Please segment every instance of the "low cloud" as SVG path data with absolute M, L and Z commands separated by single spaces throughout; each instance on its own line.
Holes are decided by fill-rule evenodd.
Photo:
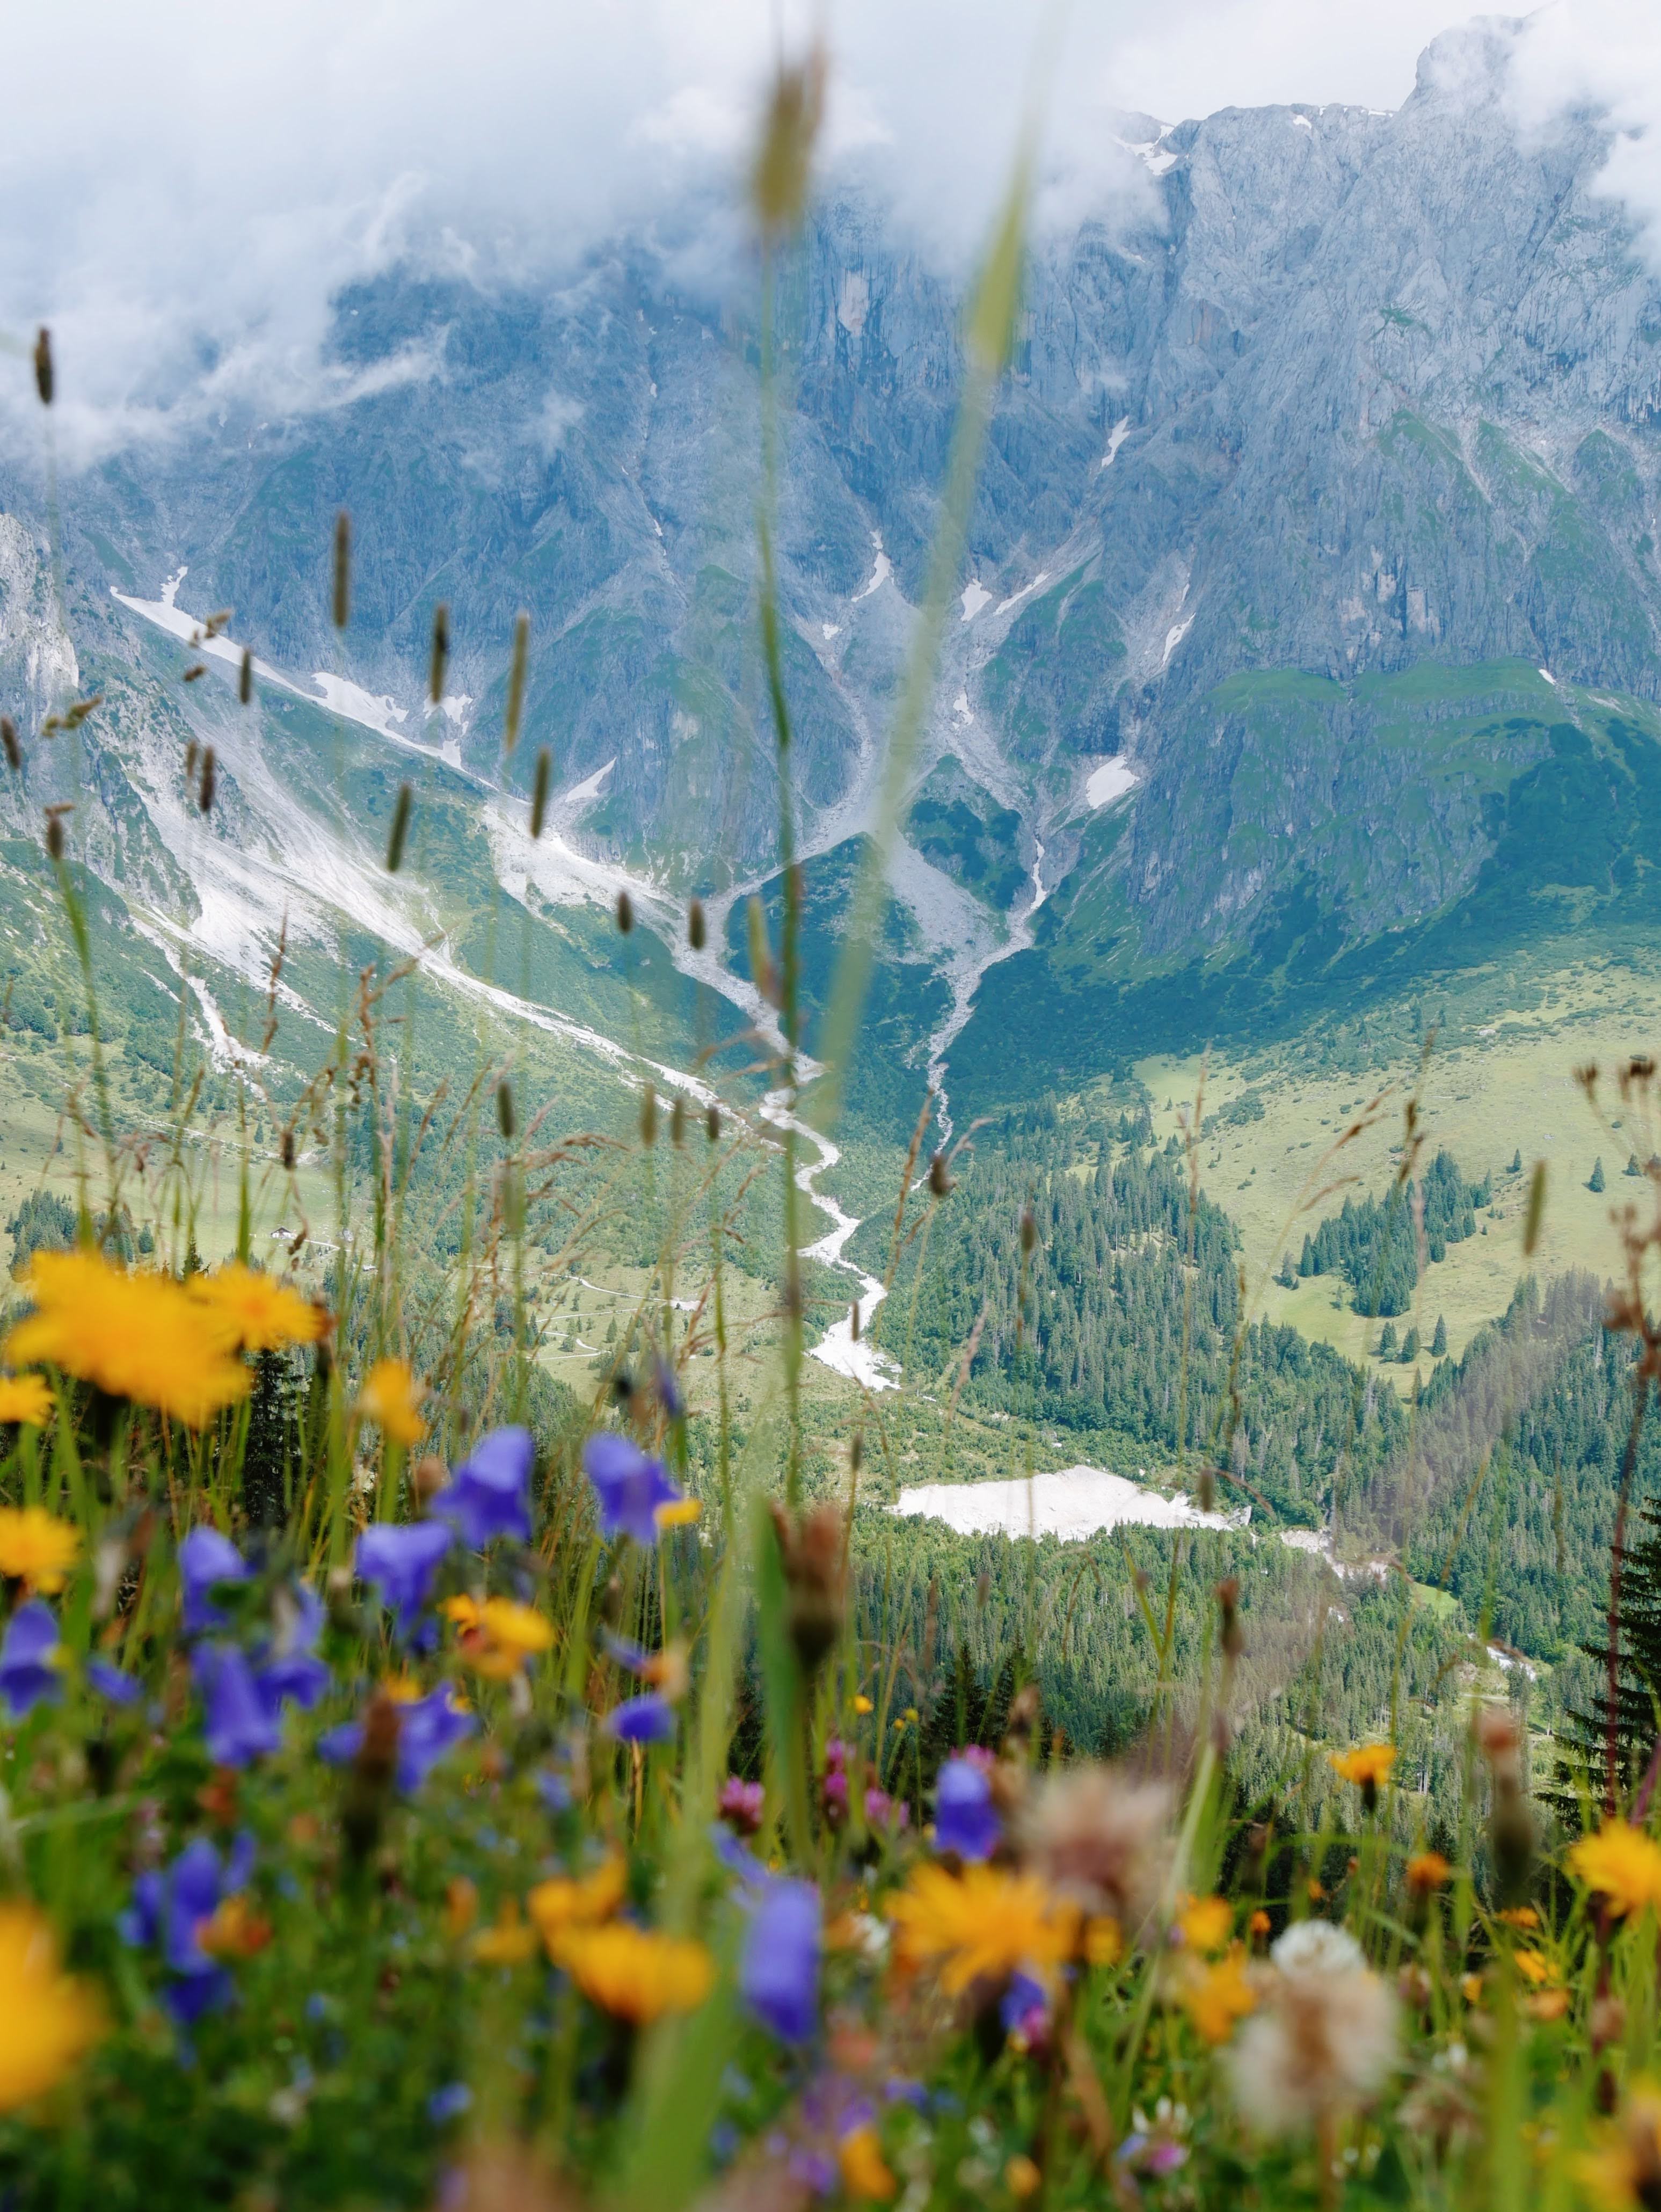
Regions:
M 773 0 L 400 0 L 397 9 L 304 0 L 204 18 L 194 0 L 58 0 L 9 21 L 7 128 L 0 137 L 0 327 L 17 349 L 0 361 L 0 441 L 38 450 L 25 353 L 37 320 L 52 323 L 61 370 L 61 437 L 72 460 L 245 407 L 274 416 L 346 403 L 366 374 L 403 379 L 440 373 L 434 353 L 413 348 L 379 371 L 330 362 L 331 302 L 343 288 L 403 262 L 485 285 L 559 278 L 608 232 L 652 226 L 665 249 L 716 283 L 745 279 L 735 205 L 775 46 Z M 985 231 L 1030 99 L 1044 109 L 1042 211 L 1060 223 L 1147 185 L 1115 139 L 1113 112 L 1140 109 L 1165 119 L 1279 99 L 1398 106 L 1423 43 L 1464 12 L 1440 0 L 1367 10 L 1310 0 L 1130 0 L 1112 9 L 1073 6 L 1060 58 L 1034 83 L 1049 0 L 834 0 L 826 20 L 834 64 L 824 166 L 877 193 L 923 252 L 961 267 Z M 1645 133 L 1658 104 L 1655 34 L 1613 0 L 1564 0 L 1531 35 L 1542 85 L 1555 70 Z M 1608 180 L 1658 222 L 1661 199 L 1646 135 L 1617 143 Z M 786 48 L 803 37 L 809 0 L 785 0 Z M 1602 45 L 1590 55 L 1573 27 L 1587 22 Z

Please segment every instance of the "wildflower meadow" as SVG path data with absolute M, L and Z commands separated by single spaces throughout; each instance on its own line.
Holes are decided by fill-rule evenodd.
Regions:
M 87 1005 L 88 1056 L 69 1113 L 82 1170 L 74 1239 L 27 1257 L 0 1344 L 0 2188 L 6 2206 L 120 2212 L 179 2208 L 604 2208 L 1012 2207 L 1653 2207 L 1661 2203 L 1661 1757 L 1587 1765 L 1567 1812 L 1535 1792 L 1515 1711 L 1448 1681 L 1458 1785 L 1435 1804 L 1408 1783 L 1400 1730 L 1353 1741 L 1288 1725 L 1272 1790 L 1238 1765 L 1235 1704 L 1252 1626 L 1226 1528 L 1202 1524 L 1168 1546 L 1168 1587 L 1126 1562 L 1125 1602 L 1160 1656 L 1152 1717 L 1106 1756 L 1061 1731 L 1018 1647 L 998 1692 L 912 1704 L 876 1553 L 854 1548 L 858 1486 L 891 1417 L 873 1391 L 835 1442 L 834 1480 L 804 1449 L 802 1127 L 829 1127 L 864 1005 L 888 833 L 879 825 L 829 1008 L 827 1075 L 800 1068 L 799 879 L 791 871 L 788 680 L 769 598 L 758 643 L 776 726 L 786 896 L 778 952 L 752 916 L 751 972 L 775 1025 L 672 1098 L 642 1083 L 625 1134 L 550 1130 L 510 1053 L 482 1054 L 471 1091 L 427 1124 L 391 1084 L 397 975 L 352 982 L 324 1073 L 278 1113 L 250 1053 L 236 1072 L 239 1135 L 219 1148 L 239 1224 L 233 1249 L 203 1261 L 191 1096 L 142 1158 L 104 1113 L 85 888 L 54 816 L 45 836 Z M 560 1174 L 598 1158 L 609 1205 L 658 1242 L 638 1297 L 580 1389 L 549 1386 L 524 1288 L 526 1240 Z M 990 401 L 1013 346 L 1027 207 L 1020 168 L 969 306 L 963 393 L 927 608 L 888 738 L 889 831 L 961 556 Z M 730 1224 L 761 1218 L 779 1238 L 767 1414 L 738 1438 L 729 1412 Z M 821 64 L 782 73 L 753 177 L 765 295 L 808 191 Z M 1612 1328 L 1630 1349 L 1634 1437 L 1661 1353 L 1646 1317 L 1660 1229 L 1632 1211 Z M 303 1275 L 294 1176 L 306 1163 L 343 1194 L 320 1274 Z M 899 1204 L 930 1223 L 955 1202 L 953 1161 L 912 1149 Z M 464 1227 L 447 1250 L 421 1207 L 429 1134 Z M 1041 1229 L 1012 1196 L 1018 1353 Z M 778 377 L 763 386 L 768 499 L 784 467 Z M 336 622 L 349 620 L 350 526 L 330 550 Z M 396 874 L 421 808 L 403 787 L 385 860 Z M 597 1217 L 573 1200 L 561 1232 L 573 1270 Z M 524 682 L 522 632 L 507 695 L 510 748 Z M 214 804 L 212 760 L 190 765 L 203 811 Z

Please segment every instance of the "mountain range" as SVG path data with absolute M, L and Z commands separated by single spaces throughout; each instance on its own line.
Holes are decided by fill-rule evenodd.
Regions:
M 1436 41 L 1398 112 L 1298 106 L 1113 121 L 1123 186 L 1082 219 L 1037 236 L 893 873 L 896 914 L 884 941 L 883 1049 L 913 1082 L 931 1065 L 975 1105 L 1105 1072 L 1146 1049 L 1375 1004 L 1562 939 L 1640 933 L 1660 916 L 1652 856 L 1661 821 L 1661 571 L 1653 519 L 1661 467 L 1661 288 L 1627 211 L 1600 187 L 1609 131 L 1586 113 L 1531 137 L 1505 97 L 1513 27 L 1492 19 Z M 718 945 L 741 939 L 734 901 L 775 869 L 779 793 L 756 650 L 757 289 L 712 211 L 589 252 L 557 286 L 504 290 L 403 266 L 337 297 L 330 349 L 343 397 L 327 410 L 269 422 L 239 409 L 50 479 L 37 451 L 0 457 L 0 701 L 24 733 L 26 770 L 4 783 L 0 908 L 17 1004 L 44 995 L 42 808 L 72 799 L 71 849 L 100 885 L 104 950 L 124 974 L 130 1027 L 189 969 L 191 1023 L 222 1053 L 225 992 L 258 993 L 287 921 L 286 988 L 320 1035 L 334 1023 L 334 955 L 431 947 L 437 988 L 501 1003 L 496 918 L 516 916 L 513 1003 L 615 1038 L 643 988 L 658 1046 L 685 1045 L 685 1006 L 661 951 L 623 973 L 607 916 L 621 882 L 667 942 L 691 891 L 712 896 Z M 828 191 L 780 272 L 780 586 L 815 980 L 828 973 L 922 587 L 962 371 L 961 286 L 869 202 Z M 524 608 L 532 639 L 524 730 L 511 759 L 500 749 L 513 617 Z M 380 865 L 397 784 L 417 787 L 412 857 L 396 880 Z M 354 537 L 350 624 L 332 626 L 329 547 L 340 509 Z M 431 624 L 442 601 L 454 643 L 440 708 L 425 702 Z M 526 793 L 544 747 L 557 793 L 543 840 L 526 836 Z M 189 743 L 215 747 L 217 793 L 205 815 L 181 765 Z M 203 617 L 231 610 L 204 678 L 183 684 Z M 103 700 L 70 735 L 39 734 L 70 696 Z M 254 704 L 235 696 L 241 647 L 258 660 Z

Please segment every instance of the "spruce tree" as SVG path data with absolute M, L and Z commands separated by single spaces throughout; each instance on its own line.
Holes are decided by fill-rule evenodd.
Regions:
M 1514 1175 L 1519 1174 L 1522 1171 L 1522 1158 L 1519 1146 L 1514 1152 L 1509 1172 Z
M 258 1355 L 242 1473 L 243 1504 L 251 1523 L 272 1528 L 282 1525 L 287 1518 L 293 1467 L 296 1459 L 294 1431 L 297 1395 L 292 1364 L 284 1354 L 267 1349 Z
M 1649 1503 L 1638 1510 L 1643 1533 L 1622 1552 L 1615 1732 L 1617 1801 L 1624 1806 L 1646 1771 L 1658 1741 L 1657 1705 L 1661 1705 L 1661 1507 Z M 1561 1736 L 1566 1786 L 1552 1793 L 1549 1801 L 1571 1828 L 1579 1826 L 1581 1784 L 1596 1814 L 1604 1798 L 1607 1785 L 1609 1734 L 1607 1641 L 1580 1647 L 1598 1668 L 1598 1686 L 1590 1711 L 1573 1710 L 1565 1714 Z
M 1397 1353 L 1397 1334 L 1393 1321 L 1387 1321 L 1385 1325 L 1378 1345 L 1376 1356 L 1381 1359 L 1393 1358 Z
M 1434 1357 L 1442 1357 L 1448 1350 L 1447 1331 L 1445 1317 L 1439 1315 L 1436 1323 L 1431 1346 L 1431 1352 Z
M 1596 1160 L 1586 1188 L 1594 1194 L 1602 1193 L 1605 1188 L 1604 1172 L 1600 1155 Z
M 1420 1335 L 1416 1327 L 1409 1327 L 1401 1349 L 1400 1358 L 1402 1364 L 1410 1364 L 1419 1357 L 1421 1347 Z
M 1642 1172 L 1636 1159 L 1635 1153 L 1629 1153 L 1628 1159 L 1623 1172 L 1628 1177 L 1639 1177 Z

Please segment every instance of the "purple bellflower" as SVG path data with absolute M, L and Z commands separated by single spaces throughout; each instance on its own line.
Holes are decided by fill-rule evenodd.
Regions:
M 259 1663 L 256 1678 L 262 1698 L 276 1711 L 286 1701 L 311 1711 L 330 1686 L 331 1677 L 327 1665 L 314 1654 L 325 1620 L 324 1606 L 308 1585 L 298 1581 L 277 1595 L 275 1638 L 255 1655 Z
M 454 1541 L 454 1531 L 447 1522 L 428 1520 L 408 1524 L 373 1523 L 359 1536 L 355 1556 L 355 1571 L 359 1578 L 374 1588 L 383 1606 L 393 1613 L 400 1634 L 407 1634 L 417 1613 L 427 1602 L 438 1568 Z
M 798 1879 L 768 1879 L 752 1907 L 740 1963 L 740 1989 L 749 2008 L 784 2042 L 802 2043 L 812 2037 L 817 2025 L 819 1974 L 822 1938 L 821 1896 L 815 1885 Z
M 43 1699 L 56 1699 L 62 1692 L 62 1677 L 58 1662 L 59 1648 L 57 1622 L 49 1607 L 37 1600 L 21 1605 L 11 1618 L 0 1648 L 0 1694 L 14 1718 L 20 1718 Z
M 494 1536 L 508 1535 L 527 1543 L 530 1538 L 530 1482 L 535 1448 L 530 1432 L 522 1426 L 506 1426 L 488 1433 L 454 1474 L 449 1486 L 432 1501 L 433 1515 L 454 1524 L 471 1547 L 482 1550 Z
M 603 1724 L 605 1732 L 617 1741 L 634 1744 L 659 1743 L 672 1741 L 677 1726 L 672 1705 L 658 1692 L 647 1692 L 624 1700 L 608 1715 Z
M 259 1683 L 245 1652 L 235 1646 L 213 1641 L 197 1645 L 191 1656 L 191 1671 L 204 1699 L 206 1748 L 215 1765 L 240 1769 L 280 1748 L 280 1700 L 263 1697 Z
M 442 1685 L 425 1698 L 398 1705 L 399 1727 L 396 1765 L 396 1784 L 405 1794 L 417 1790 L 433 1767 L 451 1747 L 470 1735 L 476 1725 L 474 1716 L 451 1705 L 448 1685 Z M 362 1723 L 354 1721 L 325 1732 L 318 1741 L 317 1751 L 329 1764 L 347 1765 L 356 1757 L 362 1742 Z
M 200 1946 L 200 1933 L 223 1899 L 245 1888 L 252 1871 L 254 1852 L 252 1838 L 246 1833 L 238 1837 L 223 1869 L 213 1844 L 200 1838 L 185 1848 L 167 1870 L 142 1873 L 135 1882 L 132 1905 L 118 1923 L 124 1939 L 134 1948 L 158 1948 L 171 1977 L 163 1999 L 178 2024 L 185 2027 L 227 1999 L 233 1988 L 229 1972 Z
M 137 1703 L 143 1696 L 143 1685 L 140 1680 L 104 1660 L 94 1658 L 88 1662 L 86 1670 L 87 1682 L 97 1693 L 113 1705 L 129 1706 Z
M 659 1505 L 681 1502 L 683 1493 L 669 1478 L 661 1463 L 645 1455 L 630 1439 L 612 1431 L 590 1436 L 584 1447 L 584 1466 L 597 1494 L 603 1534 L 609 1538 L 623 1533 L 645 1547 L 655 1543 L 658 1534 L 656 1513 Z
M 940 1771 L 937 1792 L 936 1848 L 942 1852 L 954 1852 L 966 1861 L 977 1862 L 986 1860 L 999 1839 L 1002 1824 L 991 1802 L 991 1779 L 983 1761 L 961 1754 L 945 1761 Z
M 227 1625 L 225 1614 L 210 1601 L 209 1593 L 215 1585 L 248 1581 L 252 1571 L 232 1542 L 213 1528 L 199 1525 L 191 1528 L 179 1547 L 178 1562 L 184 1589 L 184 1626 L 187 1634 Z

